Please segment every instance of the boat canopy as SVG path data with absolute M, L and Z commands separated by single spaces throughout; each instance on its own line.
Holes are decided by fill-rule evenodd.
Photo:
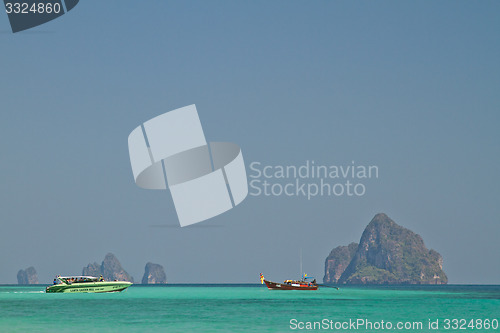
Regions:
M 91 282 L 96 282 L 100 280 L 101 279 L 96 277 L 90 276 L 58 276 L 57 279 L 66 284 L 76 283 Z
M 98 279 L 97 277 L 91 276 L 58 276 L 58 278 L 66 278 L 64 279 L 72 278 L 76 278 L 80 279 L 85 278 L 94 279 Z

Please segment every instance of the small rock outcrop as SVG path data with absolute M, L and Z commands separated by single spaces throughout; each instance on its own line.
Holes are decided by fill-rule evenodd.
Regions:
M 94 263 L 90 263 L 85 267 L 84 267 L 82 271 L 82 275 L 87 276 L 99 276 L 102 274 L 101 267 L 100 265 L 95 262 Z
M 98 276 L 103 275 L 104 279 L 110 281 L 116 280 L 121 281 L 128 281 L 133 282 L 133 278 L 123 269 L 120 263 L 116 257 L 112 253 L 108 253 L 105 257 L 101 265 L 99 265 L 96 263 L 89 263 L 82 271 L 82 275 L 89 276 Z
M 34 267 L 32 266 L 24 270 L 22 269 L 18 271 L 17 276 L 18 284 L 22 285 L 33 284 L 39 284 L 38 280 L 37 273 Z
M 428 250 L 425 246 L 421 236 L 397 224 L 385 214 L 377 214 L 365 229 L 353 256 L 349 259 L 350 252 L 343 247 L 335 248 L 327 259 L 325 266 L 325 282 L 348 284 L 445 284 L 449 281 L 443 270 L 443 260 L 440 254 L 433 250 Z M 344 271 L 338 276 L 344 265 L 346 260 L 350 261 Z M 338 259 L 343 253 L 345 256 L 344 260 Z M 332 256 L 330 267 L 328 264 L 330 256 Z
M 323 283 L 337 283 L 354 256 L 358 247 L 358 244 L 353 242 L 347 246 L 339 246 L 333 249 L 325 261 L 325 275 L 323 279 Z
M 165 272 L 163 266 L 149 262 L 148 262 L 145 267 L 145 271 L 144 275 L 142 279 L 142 284 L 166 284 L 167 280 Z

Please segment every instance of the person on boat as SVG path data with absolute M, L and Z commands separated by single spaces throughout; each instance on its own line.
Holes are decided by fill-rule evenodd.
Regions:
M 53 283 L 53 285 L 56 285 L 57 283 L 57 278 L 58 277 L 54 278 Z
M 104 279 L 102 275 L 100 275 L 99 280 L 100 282 L 104 281 Z

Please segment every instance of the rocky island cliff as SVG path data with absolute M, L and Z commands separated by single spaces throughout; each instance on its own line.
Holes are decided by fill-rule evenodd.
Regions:
M 376 215 L 365 229 L 358 244 L 352 243 L 348 246 L 340 246 L 332 250 L 325 262 L 325 275 L 323 279 L 324 283 L 357 284 L 446 284 L 448 280 L 443 268 L 443 260 L 440 254 L 432 249 L 428 250 L 425 246 L 421 236 L 397 224 L 386 215 L 381 213 Z
M 144 275 L 142 279 L 142 284 L 166 284 L 167 280 L 165 272 L 163 266 L 149 262 L 148 262 L 145 267 L 145 271 Z
M 24 270 L 22 269 L 18 271 L 17 276 L 18 284 L 22 285 L 33 284 L 37 284 L 39 283 L 37 273 L 34 267 L 32 266 Z
M 112 281 L 114 280 L 134 282 L 132 277 L 123 269 L 120 263 L 116 257 L 112 253 L 108 253 L 105 257 L 100 266 L 96 262 L 90 263 L 82 269 L 82 275 L 87 276 L 98 276 L 102 275 L 105 280 Z

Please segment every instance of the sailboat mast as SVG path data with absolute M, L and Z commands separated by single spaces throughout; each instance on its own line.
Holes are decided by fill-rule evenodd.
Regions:
M 301 278 L 303 278 L 303 274 L 302 259 L 302 248 L 300 248 L 300 274 Z

